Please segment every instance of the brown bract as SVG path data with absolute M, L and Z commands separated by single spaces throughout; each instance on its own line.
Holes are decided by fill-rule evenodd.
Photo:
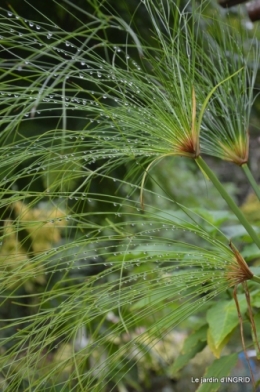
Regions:
M 241 254 L 238 251 L 233 245 L 230 241 L 229 246 L 233 252 L 235 257 L 234 263 L 230 264 L 226 275 L 228 282 L 231 287 L 237 285 L 253 278 L 253 274 L 248 267 L 248 266 Z
M 221 142 L 219 142 L 220 145 L 223 150 L 223 159 L 230 161 L 240 166 L 248 162 L 249 137 L 249 133 L 247 130 L 245 137 L 240 136 L 238 139 L 233 142 L 231 146 L 229 146 Z
M 194 87 L 192 90 L 192 116 L 191 129 L 191 133 L 184 138 L 178 149 L 180 155 L 185 156 L 192 158 L 196 158 L 200 155 L 199 140 L 199 135 L 196 124 L 196 97 Z
M 188 136 L 179 147 L 178 150 L 180 155 L 185 156 L 192 158 L 195 158 L 200 155 L 199 154 L 197 151 L 197 145 L 196 141 L 192 136 Z

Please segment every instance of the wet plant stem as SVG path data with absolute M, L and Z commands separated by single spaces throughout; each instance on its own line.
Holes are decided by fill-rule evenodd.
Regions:
M 253 176 L 251 171 L 248 166 L 247 163 L 246 163 L 241 166 L 247 178 L 255 193 L 258 199 L 259 201 L 260 199 L 260 189 Z
M 242 212 L 227 192 L 216 176 L 206 163 L 200 155 L 199 157 L 195 158 L 195 160 L 199 167 L 206 175 L 212 182 L 215 187 L 219 192 L 230 208 L 237 217 L 240 222 L 244 227 L 251 238 L 260 250 L 260 238 L 254 230 Z

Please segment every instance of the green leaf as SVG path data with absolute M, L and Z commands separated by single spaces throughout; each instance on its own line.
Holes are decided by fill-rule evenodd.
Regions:
M 229 375 L 230 372 L 237 362 L 237 353 L 235 353 L 230 355 L 219 358 L 221 359 L 217 359 L 207 368 L 206 372 L 201 380 L 201 384 L 197 390 L 197 392 L 216 392 L 225 381 L 224 378 Z
M 195 331 L 188 336 L 184 343 L 181 353 L 175 361 L 171 370 L 174 376 L 175 375 L 189 362 L 190 358 L 191 359 L 206 346 L 206 341 L 207 325 L 205 324 Z
M 190 173 L 186 178 L 171 161 L 172 155 L 197 156 L 199 143 L 203 153 L 226 158 L 224 146 L 245 146 L 251 105 L 254 99 L 253 88 L 258 61 L 247 68 L 248 57 L 258 59 L 258 53 L 248 53 L 247 43 L 255 41 L 234 33 L 225 16 L 204 18 L 205 2 L 190 2 L 189 7 L 179 7 L 183 1 L 131 1 L 67 0 L 50 0 L 55 11 L 45 16 L 44 11 L 33 8 L 35 17 L 22 10 L 27 18 L 1 10 L 1 49 L 9 60 L 0 59 L 1 101 L 0 215 L 1 223 L 1 297 L 0 366 L 4 371 L 5 392 L 67 390 L 99 392 L 128 388 L 139 390 L 142 383 L 151 373 L 154 346 L 159 342 L 166 353 L 165 337 L 176 326 L 185 323 L 195 313 L 205 321 L 205 306 L 228 288 L 227 272 L 236 263 L 226 237 L 218 229 L 228 213 L 224 212 L 202 216 L 175 202 L 179 200 L 190 207 L 205 205 L 208 210 L 216 209 L 215 198 L 207 194 L 201 180 L 194 176 L 195 164 L 190 160 L 184 170 Z M 180 368 L 206 345 L 206 325 L 187 338 L 180 357 L 173 366 Z M 55 14 L 74 20 L 68 32 L 55 18 Z M 55 351 L 59 352 L 59 346 L 71 348 L 67 355 L 54 362 Z M 65 212 L 53 217 L 52 208 L 41 208 L 46 203 Z M 140 190 L 145 192 L 145 210 L 140 212 Z M 143 189 L 143 181 L 147 177 L 147 189 Z M 201 122 L 201 141 L 197 140 Z
M 239 322 L 236 306 L 234 300 L 227 300 L 216 303 L 217 304 L 208 310 L 207 315 L 207 320 L 209 324 L 209 327 L 211 335 L 214 340 L 214 344 L 217 349 L 220 346 L 222 342 L 233 330 L 237 326 Z M 243 296 L 239 295 L 239 302 L 241 314 L 244 314 L 247 308 L 246 300 Z
M 207 210 L 202 208 L 198 208 L 193 210 L 197 212 L 209 222 L 213 225 L 219 227 L 225 222 L 231 218 L 232 218 L 232 216 L 229 211 L 222 211 L 216 210 L 218 211 L 211 210 Z
M 260 292 L 258 288 L 257 290 L 254 290 L 256 291 L 250 293 L 251 299 L 251 303 L 253 307 L 255 307 L 260 308 Z M 252 268 L 252 271 L 255 275 L 255 272 L 254 271 L 259 269 L 259 267 L 254 267 L 256 268 Z M 255 318 L 257 315 L 259 314 L 255 315 Z M 259 271 L 258 274 L 259 276 Z
M 199 341 L 206 341 L 206 337 L 207 329 L 208 328 L 207 324 L 204 324 L 188 336 L 184 343 L 182 350 L 182 353 L 186 353 L 187 352 Z
M 258 313 L 254 315 L 254 319 L 255 323 L 257 337 L 258 343 L 260 340 L 260 314 Z M 255 338 L 253 333 L 252 326 L 251 329 L 252 339 L 253 339 L 256 352 L 257 357 L 258 361 L 260 359 L 260 355 Z
M 197 353 L 203 350 L 206 345 L 206 342 L 198 341 L 195 346 L 194 346 L 187 352 L 186 353 L 179 356 L 174 363 L 173 367 L 172 368 L 172 375 L 175 376 L 177 375 L 178 371 L 182 369 Z
M 210 327 L 208 330 L 207 337 L 207 342 L 210 349 L 216 358 L 220 358 L 221 352 L 228 342 L 232 334 L 232 332 L 228 335 L 222 340 L 221 344 L 216 347 L 214 339 L 214 338 L 212 335 Z

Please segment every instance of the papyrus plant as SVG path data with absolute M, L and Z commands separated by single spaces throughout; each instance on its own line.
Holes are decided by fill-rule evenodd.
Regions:
M 246 315 L 246 300 L 237 292 L 239 283 L 244 284 L 251 323 L 254 327 L 252 307 L 245 282 L 249 279 L 257 299 L 259 279 L 249 268 L 233 242 L 220 229 L 220 225 L 205 218 L 202 212 L 179 204 L 169 195 L 156 194 L 152 185 L 145 190 L 147 180 L 151 180 L 157 163 L 170 156 L 181 156 L 194 161 L 229 205 L 228 220 L 238 219 L 248 233 L 250 240 L 260 247 L 259 236 L 202 157 L 202 152 L 232 161 L 245 167 L 251 182 L 258 191 L 247 166 L 249 114 L 254 100 L 253 89 L 257 70 L 258 40 L 234 28 L 221 15 L 207 16 L 214 7 L 210 2 L 188 2 L 183 9 L 181 2 L 147 0 L 139 4 L 139 11 L 147 22 L 147 31 L 142 36 L 135 25 L 135 17 L 125 22 L 107 3 L 89 2 L 91 12 L 81 11 L 87 21 L 78 22 L 78 28 L 71 33 L 64 31 L 48 18 L 42 23 L 17 15 L 15 8 L 1 11 L 0 27 L 1 67 L 1 156 L 0 161 L 2 234 L 3 250 L 11 237 L 16 236 L 16 248 L 0 253 L 5 259 L 1 265 L 1 305 L 13 307 L 18 314 L 11 313 L 6 321 L 2 314 L 1 356 L 2 382 L 5 391 L 125 391 L 130 386 L 141 391 L 140 383 L 144 380 L 142 363 L 153 360 L 153 348 L 159 340 L 163 341 L 171 330 L 199 312 L 207 311 L 208 317 L 197 331 L 199 336 L 188 357 L 192 357 L 208 343 L 217 358 L 239 322 L 238 318 L 215 337 L 210 314 L 218 304 L 224 304 L 236 309 L 230 289 L 234 290 L 239 317 Z M 37 245 L 41 231 L 53 225 L 54 231 L 63 229 L 61 240 L 48 249 L 40 249 Z M 238 357 L 233 354 L 219 359 L 215 366 L 226 376 Z M 46 276 L 32 292 L 25 289 L 25 280 L 35 280 L 43 271 Z M 65 12 L 79 11 L 77 5 L 66 0 L 59 5 Z M 173 374 L 182 367 L 177 360 L 173 365 Z M 15 269 L 11 258 L 21 256 Z M 32 212 L 38 209 L 46 212 L 36 216 Z M 53 216 L 53 209 L 63 212 Z M 215 297 L 221 300 L 216 306 Z

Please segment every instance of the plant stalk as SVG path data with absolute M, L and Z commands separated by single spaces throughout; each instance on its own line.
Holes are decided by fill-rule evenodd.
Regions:
M 195 160 L 199 167 L 207 176 L 212 182 L 215 187 L 219 192 L 230 208 L 237 217 L 240 222 L 244 227 L 251 238 L 260 250 L 260 238 L 255 231 L 236 204 L 227 192 L 216 176 L 206 163 L 200 155 L 199 157 L 195 158 Z
M 260 284 L 260 277 L 255 275 L 253 275 L 253 276 L 250 280 L 254 281 Z
M 260 189 L 253 176 L 251 171 L 248 166 L 247 163 L 243 163 L 245 164 L 241 165 L 242 168 L 255 193 L 258 199 L 259 201 L 260 199 Z

